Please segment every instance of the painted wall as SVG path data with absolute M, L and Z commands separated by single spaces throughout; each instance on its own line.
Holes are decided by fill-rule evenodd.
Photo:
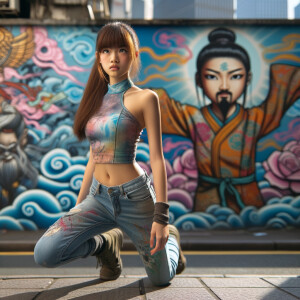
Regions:
M 167 168 L 171 223 L 184 230 L 203 229 L 266 227 L 271 228 L 300 227 L 300 140 L 299 61 L 300 43 L 299 26 L 236 26 L 225 26 L 236 34 L 236 43 L 244 49 L 250 58 L 250 75 L 246 78 L 233 69 L 237 59 L 229 60 L 225 57 L 201 69 L 198 73 L 204 75 L 203 80 L 196 88 L 195 78 L 198 54 L 209 44 L 208 35 L 219 26 L 149 26 L 135 25 L 141 44 L 142 69 L 136 82 L 140 87 L 154 89 L 160 96 L 163 127 L 163 142 Z M 89 154 L 89 146 L 87 141 L 79 143 L 72 132 L 72 125 L 94 58 L 95 37 L 100 27 L 76 26 L 34 27 L 8 26 L 0 29 L 0 229 L 17 230 L 34 230 L 48 227 L 67 211 L 75 205 Z M 234 88 L 242 88 L 246 97 L 240 97 L 234 105 L 234 114 L 223 123 L 211 108 L 211 102 L 219 88 L 219 82 L 225 82 L 224 90 L 234 93 Z M 145 129 L 137 150 L 137 161 L 150 175 L 149 152 Z

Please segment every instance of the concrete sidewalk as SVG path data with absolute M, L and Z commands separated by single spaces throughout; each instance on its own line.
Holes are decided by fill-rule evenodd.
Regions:
M 148 278 L 142 276 L 126 275 L 114 281 L 102 282 L 96 277 L 30 277 L 4 277 L 0 278 L 0 295 L 1 299 L 14 300 L 26 300 L 32 299 L 36 300 L 67 299 L 81 299 L 88 300 L 92 299 L 109 300 L 141 299 L 174 300 L 178 299 L 201 300 L 269 300 L 291 300 L 300 299 L 300 277 L 282 276 L 238 276 L 222 275 L 216 276 L 179 275 L 174 278 L 169 286 L 165 287 L 154 287 L 150 282 Z
M 12 252 L 32 251 L 36 242 L 44 231 L 8 232 L 0 231 L 0 252 L 9 252 L 8 256 L 2 255 L 2 276 L 0 273 L 0 299 L 14 299 L 21 300 L 32 299 L 36 300 L 67 299 L 86 299 L 123 300 L 128 299 L 187 300 L 208 300 L 212 299 L 225 300 L 281 300 L 300 299 L 300 275 L 297 257 L 300 249 L 300 229 L 261 230 L 238 230 L 232 231 L 228 230 L 187 232 L 181 232 L 181 243 L 184 251 L 208 251 L 201 259 L 191 260 L 183 274 L 176 276 L 168 287 L 157 288 L 150 283 L 144 272 L 137 272 L 131 265 L 124 269 L 120 278 L 116 281 L 102 282 L 97 277 L 98 271 L 91 274 L 91 268 L 88 273 L 84 273 L 84 269 L 90 268 L 95 262 L 88 263 L 88 257 L 82 268 L 74 267 L 66 276 L 51 269 L 45 269 L 43 275 L 39 274 L 37 269 L 31 269 L 30 265 L 31 256 L 23 256 L 20 265 L 25 273 L 14 273 L 19 275 L 9 275 L 9 270 L 6 266 L 19 267 L 19 262 Z M 266 256 L 253 256 L 247 261 L 240 255 L 235 255 L 234 251 L 246 251 L 252 251 L 259 250 L 271 252 L 272 261 Z M 230 261 L 228 256 L 224 257 L 211 255 L 209 251 L 227 251 L 233 250 Z M 126 237 L 121 251 L 134 250 L 133 243 Z M 283 257 L 290 258 L 293 251 L 297 253 L 288 265 L 286 260 L 282 261 Z M 275 261 L 279 263 L 276 267 L 285 268 L 284 272 L 276 269 Z M 233 273 L 234 268 L 240 269 L 240 274 Z M 286 250 L 285 256 L 278 254 L 281 250 Z M 213 266 L 214 274 L 206 273 Z M 269 268 L 275 271 L 270 276 Z M 252 275 L 249 271 L 248 267 L 252 268 Z M 258 273 L 253 273 L 260 266 Z M 201 272 L 196 270 L 201 267 Z M 128 255 L 126 261 L 130 260 Z M 215 265 L 211 261 L 216 261 Z

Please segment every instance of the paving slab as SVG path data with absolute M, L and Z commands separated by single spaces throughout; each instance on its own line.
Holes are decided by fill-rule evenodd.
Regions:
M 61 279 L 57 279 L 49 288 L 50 289 L 60 288 L 64 287 L 72 289 L 77 288 L 85 289 L 108 288 L 139 288 L 139 279 L 137 278 L 118 278 L 117 280 L 109 281 L 102 281 L 98 278 L 65 278 Z
M 146 273 L 145 268 L 143 267 L 137 268 L 139 267 L 132 268 L 134 267 L 124 267 L 124 266 L 123 264 L 124 269 L 122 271 L 122 275 L 126 276 L 127 275 L 139 275 L 140 277 L 147 276 Z
M 296 297 L 276 288 L 211 288 L 211 289 L 220 299 L 225 300 L 231 300 L 235 299 L 240 300 L 294 300 L 299 299 L 297 298 Z
M 85 300 L 100 299 L 107 300 L 126 300 L 130 299 L 141 300 L 177 300 L 183 300 L 187 299 L 194 300 L 282 300 L 291 300 L 300 299 L 300 276 L 286 277 L 280 275 L 268 276 L 246 276 L 228 277 L 225 275 L 218 277 L 205 277 L 196 274 L 192 275 L 180 275 L 175 277 L 167 287 L 155 287 L 148 278 L 137 275 L 126 276 L 122 275 L 118 280 L 112 281 L 101 281 L 98 277 L 94 277 L 52 278 L 48 277 L 42 278 L 0 278 L 0 299 L 11 300 L 32 300 L 80 299 Z
M 32 289 L 30 288 L 37 289 L 42 289 L 46 288 L 52 284 L 53 280 L 54 279 L 48 278 L 44 278 L 42 279 L 8 279 L 0 281 L 0 289 Z
M 241 287 L 239 288 L 246 287 L 244 288 L 250 287 L 248 288 L 263 287 L 273 287 L 271 284 L 259 278 L 201 278 L 201 279 L 208 287 L 225 288 L 234 288 Z
M 294 288 L 300 288 L 300 277 L 292 278 L 272 278 L 264 277 L 263 279 L 269 282 L 274 285 L 279 287 Z
M 11 300 L 31 300 L 35 298 L 37 294 L 41 291 L 38 289 L 0 289 L 0 299 Z
M 194 278 L 180 278 L 177 277 L 173 278 L 168 287 L 173 288 L 187 288 L 192 287 L 190 288 L 195 288 L 199 287 L 200 288 L 204 287 L 198 279 Z M 145 288 L 152 288 L 154 287 L 149 278 L 143 278 L 143 283 Z
M 97 288 L 95 289 L 91 289 L 89 290 L 83 289 L 72 291 L 65 291 L 65 292 L 60 289 L 56 290 L 49 290 L 45 291 L 38 295 L 34 300 L 58 300 L 56 299 L 62 300 L 66 299 L 87 300 L 126 300 L 130 299 L 137 300 L 146 300 L 145 296 L 140 295 L 139 289 L 135 288 L 119 288 L 115 289 L 103 288 Z
M 300 300 L 300 288 L 283 288 L 284 291 L 288 292 L 293 295 L 299 298 Z
M 162 300 L 160 299 L 169 300 L 181 300 L 185 299 L 200 300 L 216 300 L 217 298 L 204 288 L 175 288 L 155 289 L 151 289 L 147 288 L 146 290 L 145 288 L 146 294 L 146 299 L 149 300 Z

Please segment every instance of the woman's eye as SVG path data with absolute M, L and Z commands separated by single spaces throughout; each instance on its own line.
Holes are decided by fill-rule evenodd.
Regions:
M 122 49 L 121 47 L 120 52 L 125 53 L 129 52 L 126 50 L 128 49 L 123 48 Z
M 109 50 L 108 49 L 104 49 L 103 48 L 102 53 L 109 53 Z
M 217 77 L 215 75 L 209 74 L 204 75 L 205 78 L 209 80 L 217 80 Z
M 242 74 L 236 74 L 232 76 L 231 79 L 233 80 L 237 80 L 242 78 L 245 76 Z

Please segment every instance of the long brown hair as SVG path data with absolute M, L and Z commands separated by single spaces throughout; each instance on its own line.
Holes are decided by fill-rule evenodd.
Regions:
M 82 141 L 85 137 L 85 128 L 88 121 L 100 107 L 104 96 L 107 92 L 108 88 L 109 78 L 108 74 L 104 71 L 100 63 L 99 53 L 100 53 L 102 49 L 108 48 L 125 46 L 128 47 L 132 63 L 130 71 L 130 76 L 133 77 L 137 74 L 140 66 L 140 61 L 138 53 L 139 49 L 139 42 L 136 34 L 132 27 L 122 22 L 114 22 L 104 25 L 98 33 L 96 43 L 96 49 L 97 53 L 95 62 L 93 66 L 81 101 L 75 117 L 73 128 L 74 134 Z

